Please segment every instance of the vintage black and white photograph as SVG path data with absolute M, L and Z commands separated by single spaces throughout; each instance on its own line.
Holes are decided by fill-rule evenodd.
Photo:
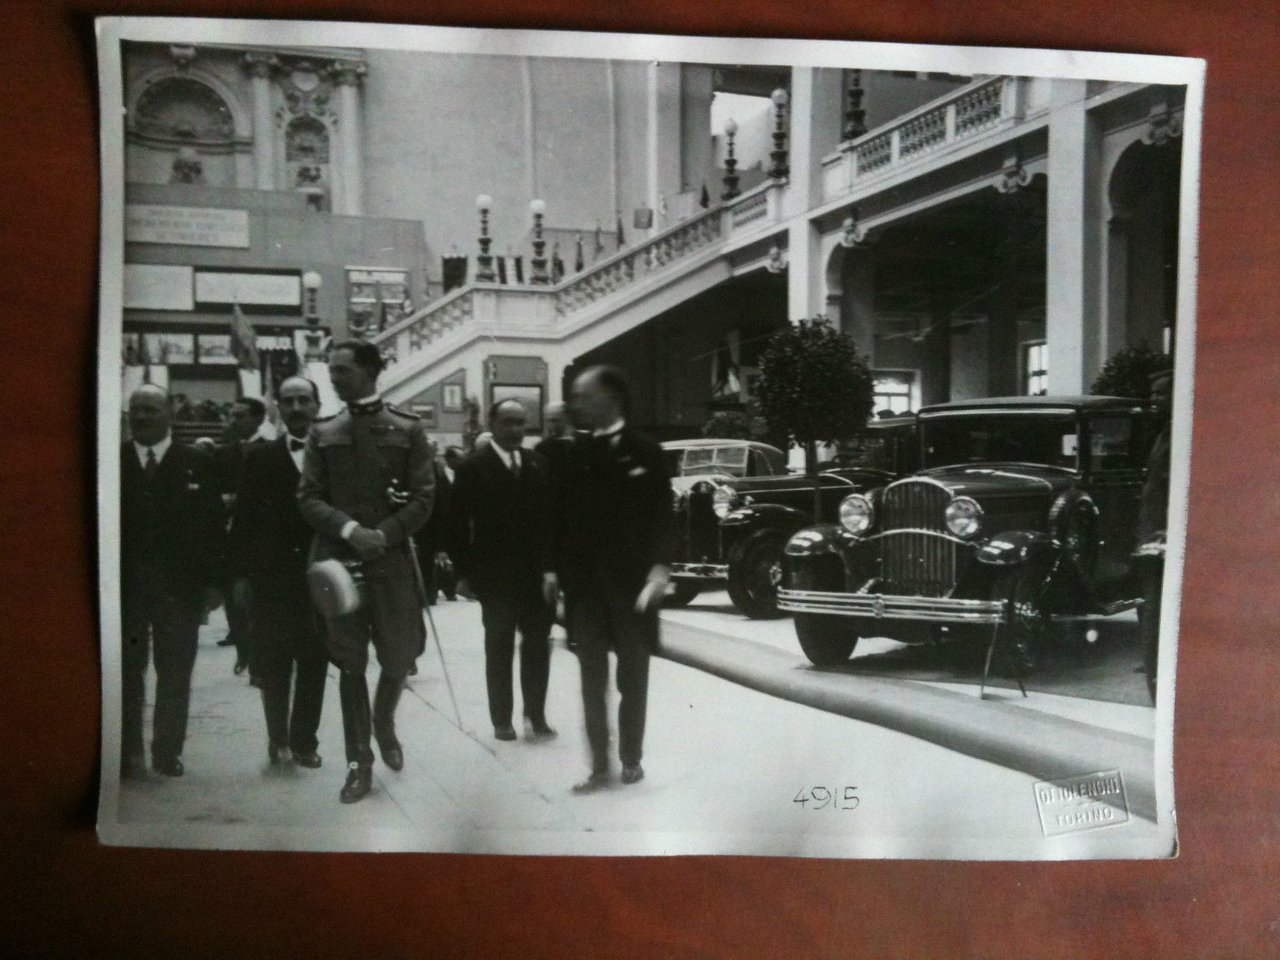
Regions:
M 1178 58 L 981 48 L 140 17 L 98 21 L 103 196 L 98 433 L 103 720 L 99 836 L 108 844 L 168 847 L 606 855 L 687 854 L 994 859 L 1164 858 L 1176 855 L 1172 734 L 1193 383 L 1195 252 L 1203 62 Z

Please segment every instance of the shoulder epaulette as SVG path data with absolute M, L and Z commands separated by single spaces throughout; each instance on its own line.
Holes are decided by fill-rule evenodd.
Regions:
M 417 420 L 421 419 L 419 415 L 402 409 L 394 404 L 384 402 L 384 409 L 392 413 L 408 419 Z
M 339 411 L 339 412 L 323 417 L 317 417 L 313 420 L 313 424 L 320 424 L 332 421 L 338 418 L 344 411 Z

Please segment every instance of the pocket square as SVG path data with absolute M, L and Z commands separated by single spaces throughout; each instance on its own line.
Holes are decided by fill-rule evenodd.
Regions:
M 628 471 L 628 476 L 633 477 L 638 477 L 647 473 L 647 469 L 642 466 L 637 466 Z

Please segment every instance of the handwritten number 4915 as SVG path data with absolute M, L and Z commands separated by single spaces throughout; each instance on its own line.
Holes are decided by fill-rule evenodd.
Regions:
M 841 788 L 830 788 L 820 785 L 800 789 L 793 802 L 801 805 L 801 809 L 810 809 L 817 810 L 827 808 L 847 811 L 856 809 L 860 803 L 856 786 L 845 786 Z M 812 809 L 807 805 L 813 803 Z

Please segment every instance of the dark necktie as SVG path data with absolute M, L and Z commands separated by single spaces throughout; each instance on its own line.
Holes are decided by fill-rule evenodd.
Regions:
M 147 453 L 144 469 L 144 473 L 145 479 L 149 482 L 153 479 L 158 469 L 158 462 L 155 455 L 154 449 L 149 447 Z

